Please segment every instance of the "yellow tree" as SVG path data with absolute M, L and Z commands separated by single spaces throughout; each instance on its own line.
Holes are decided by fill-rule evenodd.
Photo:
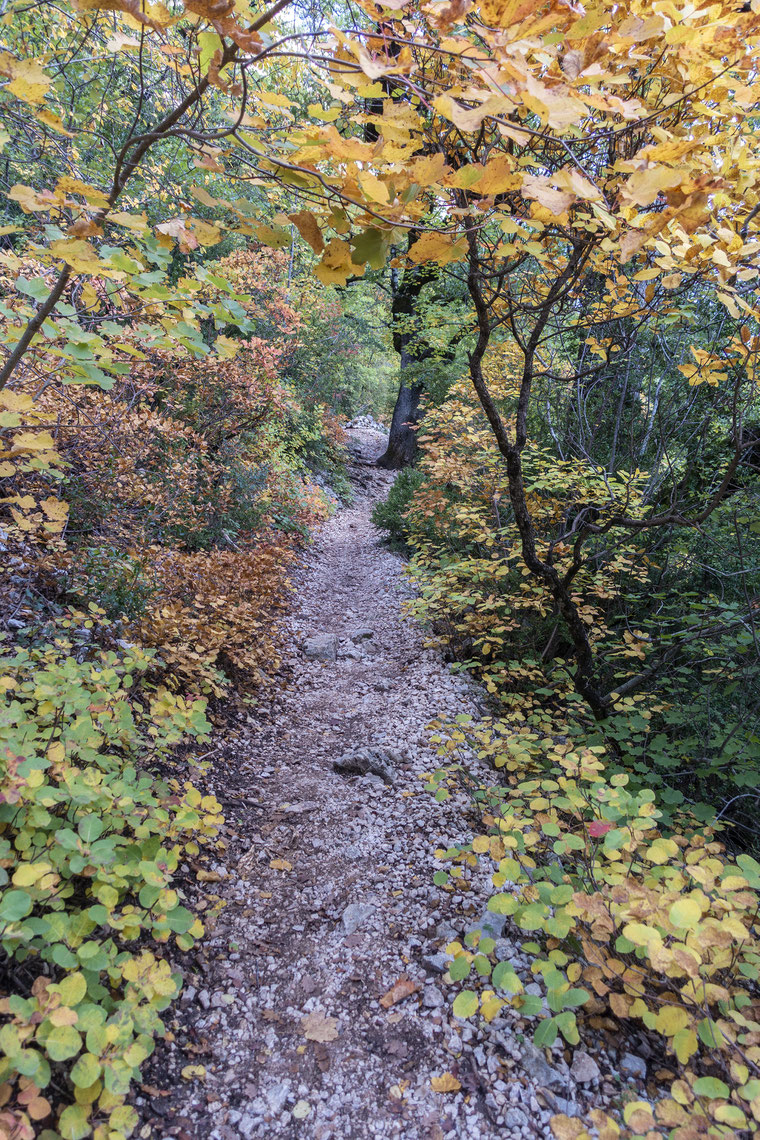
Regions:
M 188 145 L 199 171 L 234 185 L 283 186 L 299 206 L 257 225 L 251 200 L 213 194 L 200 183 L 191 192 L 206 208 L 221 211 L 215 227 L 185 211 L 147 236 L 164 244 L 215 240 L 226 228 L 284 246 L 293 224 L 318 256 L 317 278 L 338 285 L 388 263 L 398 271 L 427 266 L 463 276 L 473 305 L 471 379 L 504 459 L 525 565 L 548 593 L 574 644 L 577 687 L 600 716 L 610 706 L 572 587 L 591 537 L 653 527 L 699 526 L 724 497 L 752 440 L 744 430 L 744 410 L 752 397 L 756 349 L 753 300 L 758 243 L 758 150 L 754 135 L 755 79 L 760 19 L 756 4 L 715 3 L 702 9 L 661 0 L 637 0 L 625 7 L 603 0 L 590 9 L 557 0 L 537 7 L 529 1 L 367 4 L 366 29 L 276 29 L 270 22 L 286 1 L 261 14 L 234 0 L 193 0 L 175 11 L 136 0 L 76 0 L 65 12 L 108 50 L 131 53 L 142 77 L 149 59 L 169 68 L 173 106 L 151 120 L 138 82 L 136 108 L 101 187 L 62 180 L 46 195 L 38 188 L 15 188 L 20 207 L 36 214 L 54 210 L 54 224 L 36 243 L 38 256 L 57 268 L 50 291 L 6 321 L 8 353 L 0 384 L 14 374 L 74 277 L 105 274 L 152 303 L 140 260 L 111 250 L 104 238 L 115 227 L 146 226 L 122 205 L 139 206 L 135 178 L 151 149 L 172 138 Z M 732 454 L 702 501 L 675 486 L 635 514 L 612 491 L 602 513 L 578 513 L 551 545 L 538 542 L 525 494 L 522 463 L 537 382 L 558 374 L 558 347 L 569 332 L 584 345 L 573 383 L 608 373 L 617 353 L 687 296 L 708 287 L 743 328 L 718 354 L 697 347 L 683 383 L 727 387 Z M 7 51 L 0 58 L 7 93 L 48 129 L 59 129 L 62 93 L 44 55 L 29 61 Z M 492 340 L 508 333 L 520 348 L 524 362 L 513 423 L 506 422 L 485 381 L 481 364 Z M 193 332 L 181 299 L 163 322 L 187 340 Z M 645 671 L 625 683 L 641 685 Z M 277 90 L 287 76 L 292 89 Z
M 548 592 L 573 641 L 576 686 L 599 716 L 606 714 L 616 694 L 604 691 L 574 587 L 590 537 L 701 525 L 725 497 L 755 436 L 744 430 L 745 413 L 755 397 L 756 317 L 752 297 L 757 276 L 758 148 L 755 139 L 756 67 L 760 19 L 754 5 L 715 4 L 701 9 L 645 0 L 625 7 L 606 1 L 589 10 L 567 3 L 510 3 L 386 6 L 365 35 L 336 35 L 332 54 L 312 60 L 327 97 L 298 129 L 239 140 L 229 159 L 296 186 L 315 206 L 292 217 L 321 259 L 317 272 L 322 280 L 341 283 L 390 256 L 393 264 L 437 264 L 465 276 L 473 307 L 475 340 L 469 365 L 471 379 L 503 457 L 525 565 Z M 682 479 L 633 512 L 626 495 L 610 490 L 603 510 L 578 511 L 552 543 L 538 542 L 525 491 L 522 461 L 537 382 L 557 373 L 557 348 L 570 330 L 585 349 L 569 383 L 587 383 L 632 352 L 638 334 L 706 290 L 719 299 L 741 331 L 714 353 L 695 346 L 683 384 L 724 385 L 732 452 L 702 498 Z M 482 363 L 492 339 L 507 332 L 519 347 L 523 363 L 513 422 L 506 422 L 484 379 Z M 662 663 L 655 660 L 617 689 L 628 692 L 643 684 Z M 599 328 L 625 331 L 599 339 Z M 413 233 L 406 260 L 397 256 Z

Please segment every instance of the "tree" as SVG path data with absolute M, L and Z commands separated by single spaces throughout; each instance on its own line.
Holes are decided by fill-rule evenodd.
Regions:
M 622 15 L 614 4 L 602 4 L 591 16 L 561 4 L 545 10 L 490 2 L 470 11 L 450 4 L 436 13 L 411 11 L 361 36 L 343 37 L 324 67 L 340 115 L 368 90 L 384 102 L 383 113 L 367 116 L 379 132 L 373 143 L 339 137 L 335 128 L 307 124 L 289 138 L 289 154 L 270 153 L 259 169 L 295 169 L 320 204 L 309 216 L 323 229 L 340 215 L 339 234 L 349 234 L 348 215 L 358 232 L 327 241 L 318 272 L 333 281 L 356 273 L 369 258 L 382 256 L 400 232 L 421 234 L 409 246 L 408 263 L 462 266 L 479 331 L 469 364 L 471 379 L 506 464 L 525 565 L 547 593 L 572 638 L 577 688 L 600 717 L 606 714 L 617 693 L 604 690 L 574 584 L 593 538 L 700 526 L 722 502 L 755 438 L 743 428 L 753 400 L 757 339 L 752 329 L 757 225 L 757 148 L 754 138 L 752 82 L 760 24 L 756 13 L 725 4 L 688 14 L 641 2 Z M 736 323 L 747 315 L 740 334 L 716 353 L 695 346 L 691 364 L 682 365 L 685 385 L 725 386 L 731 414 L 729 456 L 700 492 L 661 463 L 656 490 L 634 515 L 625 496 L 611 491 L 602 513 L 576 512 L 565 531 L 548 545 L 538 543 L 525 491 L 522 462 L 537 383 L 553 377 L 557 347 L 571 332 L 582 346 L 570 383 L 588 385 L 598 376 L 618 377 L 634 355 L 643 328 L 669 320 L 697 290 L 710 289 Z M 509 333 L 524 356 L 514 423 L 503 420 L 482 372 L 491 341 Z M 622 687 L 630 693 L 659 667 L 656 658 Z M 615 337 L 597 339 L 601 327 L 615 330 Z M 588 362 L 588 352 L 601 352 L 601 363 Z
M 319 258 L 315 273 L 322 283 L 341 285 L 394 259 L 401 273 L 398 305 L 403 311 L 421 279 L 442 266 L 466 281 L 478 334 L 469 362 L 471 380 L 504 459 L 526 567 L 545 591 L 572 638 L 577 688 L 601 717 L 614 697 L 604 690 L 573 585 L 593 543 L 603 537 L 700 526 L 721 503 L 755 441 L 744 425 L 753 394 L 757 340 L 753 330 L 758 218 L 753 80 L 760 23 L 758 13 L 725 2 L 689 12 L 640 0 L 623 12 L 609 0 L 589 14 L 559 2 L 546 8 L 489 0 L 474 8 L 456 4 L 385 12 L 382 24 L 348 32 L 311 30 L 275 40 L 262 30 L 283 4 L 253 20 L 196 0 L 170 31 L 131 3 L 117 19 L 139 24 L 138 57 L 158 56 L 165 35 L 184 37 L 181 63 L 172 65 L 181 99 L 157 124 L 132 128 L 118 150 L 110 189 L 75 206 L 77 232 L 52 241 L 45 256 L 66 260 L 51 290 L 16 338 L 0 381 L 10 375 L 59 301 L 71 275 L 95 272 L 94 247 L 79 232 L 96 236 L 143 159 L 159 139 L 184 139 L 202 167 L 237 181 L 281 186 L 303 206 L 257 226 L 249 221 L 253 203 L 215 199 L 201 187 L 194 192 L 207 207 L 225 210 L 228 226 L 276 246 L 288 243 L 291 222 Z M 683 383 L 724 387 L 729 394 L 731 453 L 701 491 L 660 464 L 653 493 L 634 517 L 625 498 L 612 492 L 599 518 L 580 511 L 549 547 L 538 542 L 525 493 L 522 459 L 539 386 L 555 377 L 558 346 L 576 337 L 575 386 L 614 385 L 648 325 L 667 320 L 697 288 L 709 288 L 742 330 L 717 352 L 695 346 Z M 509 334 L 523 354 L 521 388 L 512 424 L 504 421 L 484 379 L 483 362 L 490 345 Z M 10 89 L 38 106 L 51 85 L 26 63 L 3 56 Z M 208 224 L 181 217 L 158 229 L 186 246 L 209 232 Z M 285 60 L 304 91 L 323 92 L 314 104 L 272 89 Z M 97 3 L 84 19 L 88 35 L 101 28 L 108 4 Z M 415 415 L 415 384 L 405 391 L 397 420 Z M 22 192 L 28 209 L 49 208 L 30 192 Z M 120 271 L 101 250 L 96 268 Z M 656 660 L 627 684 L 639 685 Z M 627 398 L 624 385 L 617 390 L 621 412 Z M 424 352 L 418 324 L 414 352 Z M 187 322 L 176 322 L 189 347 Z

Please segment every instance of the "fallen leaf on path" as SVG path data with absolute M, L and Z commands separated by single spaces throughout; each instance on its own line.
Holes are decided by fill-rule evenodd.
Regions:
M 188 1065 L 183 1068 L 181 1072 L 182 1077 L 186 1080 L 203 1079 L 206 1075 L 206 1070 L 204 1066 L 200 1065 Z
M 288 860 L 277 858 L 271 860 L 269 864 L 270 868 L 286 872 L 289 872 L 293 870 L 293 866 Z
M 431 1086 L 433 1090 L 438 1093 L 455 1092 L 461 1090 L 461 1084 L 459 1080 L 450 1073 L 446 1072 L 440 1076 L 431 1078 Z
M 380 1004 L 383 1008 L 388 1009 L 399 1002 L 412 995 L 419 987 L 418 983 L 413 982 L 407 978 L 400 978 L 391 988 L 391 989 L 380 998 Z
M 564 1114 L 557 1114 L 551 1117 L 550 1124 L 554 1136 L 559 1140 L 574 1140 L 588 1134 L 580 1120 L 576 1118 L 571 1118 Z
M 139 1089 L 152 1097 L 166 1097 L 171 1095 L 171 1090 L 163 1090 L 151 1085 L 141 1084 Z
M 196 879 L 200 882 L 220 882 L 222 877 L 218 872 L 210 872 L 202 870 L 196 871 Z
M 325 1016 L 323 1012 L 317 1011 L 303 1018 L 301 1024 L 306 1039 L 318 1042 L 327 1042 L 335 1040 L 338 1036 L 337 1019 Z

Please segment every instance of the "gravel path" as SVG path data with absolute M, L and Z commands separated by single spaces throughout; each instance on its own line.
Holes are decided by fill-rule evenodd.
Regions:
M 366 463 L 384 444 L 375 433 L 355 431 L 352 442 L 363 454 L 355 503 L 326 523 L 310 548 L 287 631 L 292 671 L 267 717 L 263 711 L 226 744 L 226 761 L 215 768 L 210 787 L 233 808 L 234 835 L 215 886 L 226 903 L 190 970 L 184 961 L 185 986 L 172 1044 L 160 1047 L 137 1102 L 142 1117 L 140 1137 L 177 1136 L 182 1140 L 260 1138 L 451 1140 L 549 1136 L 552 1110 L 568 1111 L 565 1079 L 538 1051 L 510 1032 L 509 1023 L 492 1022 L 485 1037 L 450 1013 L 453 994 L 440 978 L 446 963 L 440 949 L 484 914 L 488 883 L 475 881 L 459 895 L 434 887 L 435 848 L 469 837 L 468 803 L 456 798 L 439 805 L 425 789 L 421 774 L 437 766 L 426 726 L 436 714 L 478 713 L 479 691 L 424 647 L 422 630 L 400 612 L 407 587 L 400 558 L 384 549 L 369 517 L 374 502 L 386 495 L 392 477 Z M 385 777 L 335 772 L 335 760 L 361 747 Z M 430 1078 L 454 1073 L 462 1091 L 435 1092 Z M 311 652 L 331 653 L 331 638 L 336 639 L 336 659 L 311 659 Z M 401 1001 L 379 1000 L 401 980 Z M 501 942 L 503 955 L 515 954 L 512 944 Z

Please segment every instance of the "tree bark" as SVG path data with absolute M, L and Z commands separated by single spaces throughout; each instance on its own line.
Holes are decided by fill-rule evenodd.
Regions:
M 416 433 L 415 429 L 420 417 L 419 406 L 423 388 L 421 383 L 405 384 L 402 371 L 402 378 L 393 414 L 386 452 L 376 461 L 379 467 L 389 470 L 398 470 L 414 464 L 417 450 Z
M 393 414 L 387 449 L 377 462 L 377 466 L 390 470 L 399 470 L 414 463 L 417 449 L 415 428 L 420 418 L 419 404 L 424 390 L 424 383 L 419 381 L 406 382 L 406 377 L 415 364 L 419 364 L 432 356 L 432 350 L 426 339 L 420 306 L 422 291 L 425 285 L 436 280 L 440 271 L 437 265 L 425 264 L 406 268 L 401 276 L 394 269 L 391 276 L 392 302 L 391 312 L 393 344 L 400 358 L 400 386 Z M 417 235 L 411 232 L 407 243 L 410 248 Z

